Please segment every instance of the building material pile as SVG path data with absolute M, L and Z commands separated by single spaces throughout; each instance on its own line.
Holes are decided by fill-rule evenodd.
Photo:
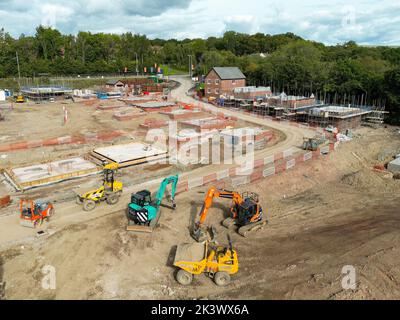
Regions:
M 11 200 L 10 195 L 6 195 L 8 196 L 1 196 L 0 199 L 0 208 L 8 206 L 11 202 Z
M 79 98 L 92 98 L 96 97 L 95 93 L 91 90 L 86 89 L 84 90 L 74 89 L 73 92 L 73 96 Z

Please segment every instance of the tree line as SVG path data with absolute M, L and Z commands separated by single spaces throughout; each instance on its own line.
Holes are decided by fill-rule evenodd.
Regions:
M 179 40 L 149 39 L 145 35 L 126 33 L 120 35 L 100 33 L 80 32 L 76 35 L 66 35 L 55 29 L 39 26 L 34 36 L 21 35 L 16 39 L 3 29 L 0 30 L 0 78 L 17 76 L 16 52 L 18 52 L 21 76 L 32 77 L 42 74 L 57 75 L 70 75 L 100 73 L 115 73 L 122 72 L 126 69 L 130 72 L 157 64 L 187 71 L 189 67 L 189 54 L 192 58 L 194 75 L 205 75 L 212 66 L 237 66 L 246 74 L 249 85 L 263 85 L 272 86 L 275 91 L 284 91 L 289 94 L 315 94 L 320 97 L 329 98 L 334 102 L 343 103 L 358 101 L 359 104 L 385 105 L 392 114 L 390 122 L 400 121 L 400 49 L 382 46 L 372 47 L 360 46 L 353 42 L 329 46 L 317 42 L 306 40 L 292 33 L 273 35 L 259 33 L 251 35 L 230 31 L 226 32 L 220 37 L 210 37 L 206 39 L 187 39 Z

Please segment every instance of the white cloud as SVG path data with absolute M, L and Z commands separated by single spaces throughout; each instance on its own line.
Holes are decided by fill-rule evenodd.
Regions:
M 28 2 L 24 0 L 1 0 L 0 5 L 0 27 L 3 27 L 17 37 L 20 33 L 35 34 L 35 27 L 42 23 L 46 16 L 55 17 L 49 23 L 65 33 L 76 33 L 81 30 L 95 32 L 111 32 L 120 33 L 128 31 L 146 34 L 150 37 L 173 38 L 220 36 L 224 31 L 230 30 L 249 33 L 262 32 L 271 34 L 293 32 L 305 38 L 330 44 L 352 40 L 365 44 L 400 44 L 400 3 L 395 3 L 391 0 L 374 1 L 370 0 L 352 0 L 350 7 L 346 0 L 332 0 L 328 2 L 320 0 L 311 0 L 300 2 L 293 0 L 280 1 L 274 0 L 127 0 L 91 0 L 49 1 L 32 0 Z
M 55 4 L 44 4 L 41 8 L 42 17 L 41 24 L 41 25 L 55 27 L 57 22 L 66 22 L 70 20 L 73 15 L 75 11 L 72 8 Z
M 238 32 L 249 33 L 255 33 L 256 31 L 256 21 L 254 16 L 250 15 L 231 15 L 233 16 L 228 16 L 224 17 L 225 29 L 226 31 L 233 30 Z

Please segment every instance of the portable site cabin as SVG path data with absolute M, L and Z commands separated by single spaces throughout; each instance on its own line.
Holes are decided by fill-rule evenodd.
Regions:
M 124 88 L 125 87 L 125 83 L 123 81 L 119 80 L 108 80 L 106 83 L 106 88 L 109 89 L 115 89 L 120 90 Z

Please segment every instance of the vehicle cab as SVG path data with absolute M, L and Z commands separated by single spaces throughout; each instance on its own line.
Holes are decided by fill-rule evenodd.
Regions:
M 151 200 L 151 195 L 150 191 L 146 190 L 143 190 L 131 195 L 131 204 L 134 204 L 138 206 L 143 207 L 151 204 L 152 198 Z

